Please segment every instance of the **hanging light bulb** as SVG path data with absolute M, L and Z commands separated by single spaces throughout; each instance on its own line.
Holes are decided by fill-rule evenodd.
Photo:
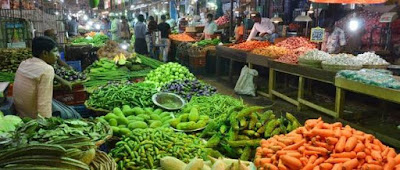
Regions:
M 350 19 L 349 24 L 349 30 L 351 31 L 355 31 L 359 29 L 360 27 L 360 22 L 358 18 L 356 17 L 356 13 L 353 13 L 353 17 Z

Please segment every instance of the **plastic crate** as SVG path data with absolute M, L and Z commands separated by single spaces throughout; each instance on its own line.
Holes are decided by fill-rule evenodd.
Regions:
M 66 63 L 72 67 L 77 71 L 81 72 L 82 71 L 81 62 L 82 61 L 66 61 Z

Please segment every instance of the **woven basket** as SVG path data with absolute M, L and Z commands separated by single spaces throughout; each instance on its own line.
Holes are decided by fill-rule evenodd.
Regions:
M 112 111 L 110 111 L 105 109 L 95 108 L 88 105 L 87 101 L 86 100 L 84 104 L 86 108 L 94 112 L 94 116 L 103 116 L 110 112 Z
M 97 150 L 96 153 L 96 155 L 93 161 L 89 164 L 91 170 L 117 170 L 117 166 L 114 160 L 110 157 L 104 152 Z
M 372 69 L 387 69 L 389 65 L 363 65 L 363 68 Z
M 307 66 L 310 67 L 319 68 L 323 67 L 321 65 L 322 61 L 314 60 L 309 60 L 301 58 L 299 58 L 298 61 L 299 65 Z
M 358 70 L 362 69 L 362 66 L 350 66 L 338 65 L 334 65 L 322 64 L 322 68 L 325 70 L 332 71 L 349 70 Z

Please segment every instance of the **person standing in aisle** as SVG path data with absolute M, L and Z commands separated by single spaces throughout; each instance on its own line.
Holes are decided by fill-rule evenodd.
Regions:
M 125 40 L 129 41 L 131 39 L 131 35 L 129 25 L 127 20 L 125 16 L 121 16 L 121 22 L 118 23 L 118 35 L 121 41 Z
M 155 20 L 153 16 L 149 16 L 148 27 L 148 33 L 146 37 L 147 47 L 150 53 L 150 56 L 157 59 L 156 55 L 155 57 L 154 54 L 154 41 L 155 39 L 154 32 L 158 31 L 157 30 L 157 26 L 158 26 L 156 21 Z
M 20 117 L 28 117 L 33 118 L 44 117 L 48 118 L 54 116 L 59 116 L 64 119 L 77 118 L 81 118 L 81 116 L 74 110 L 57 101 L 52 101 L 53 91 L 53 81 L 55 77 L 54 68 L 50 65 L 55 64 L 59 57 L 57 45 L 50 37 L 40 37 L 34 38 L 32 44 L 32 51 L 33 57 L 22 62 L 21 63 L 18 68 L 15 76 L 13 88 L 13 98 L 16 111 Z M 64 80 L 57 80 L 64 84 L 69 83 Z
M 242 17 L 236 17 L 236 26 L 234 32 L 235 30 L 235 43 L 239 43 L 243 42 L 244 28 L 243 21 Z
M 218 28 L 216 24 L 213 19 L 213 15 L 211 14 L 207 14 L 207 22 L 206 22 L 204 30 L 202 35 L 200 39 L 212 39 L 214 37 L 214 33 L 216 32 Z
M 169 34 L 171 33 L 171 28 L 169 24 L 167 23 L 166 22 L 166 17 L 167 16 L 163 15 L 161 17 L 161 22 L 158 26 L 158 29 L 161 33 L 161 41 L 162 47 L 161 45 L 160 51 L 162 51 L 163 55 L 163 61 L 166 62 L 167 62 L 168 58 L 168 54 L 170 46 Z
M 278 34 L 275 33 L 275 27 L 273 23 L 271 22 L 269 18 L 261 18 L 261 17 L 260 13 L 253 13 L 255 14 L 251 14 L 251 17 L 254 22 L 254 24 L 247 41 L 250 41 L 256 39 L 256 36 L 258 32 L 260 38 L 265 38 L 269 41 L 273 43 L 276 37 L 277 39 L 278 35 Z
M 166 14 L 167 19 L 166 22 L 166 24 L 167 22 L 172 30 L 175 26 L 175 20 L 171 18 L 169 14 Z
M 325 28 L 325 36 L 324 41 L 321 46 L 321 50 L 329 53 L 334 54 L 342 52 L 344 50 L 344 46 L 347 44 L 346 39 L 344 31 L 338 27 L 335 26 L 335 23 L 333 19 L 329 18 L 330 19 L 325 20 L 323 27 Z
M 71 20 L 72 21 L 69 21 L 67 25 L 68 35 L 69 37 L 73 37 L 78 35 L 78 28 L 79 24 L 76 17 L 74 15 Z
M 151 34 L 156 31 L 157 31 L 157 26 L 158 26 L 156 21 L 155 20 L 153 16 L 149 16 L 148 28 L 148 32 Z
M 111 35 L 111 39 L 114 41 L 118 41 L 119 39 L 118 35 L 118 31 L 119 19 L 117 17 L 113 16 L 111 18 L 111 30 L 110 28 Z
M 145 55 L 143 54 L 148 54 L 148 52 L 146 40 L 146 34 L 147 30 L 146 26 L 144 22 L 144 16 L 141 14 L 139 14 L 138 17 L 138 21 L 135 25 L 134 27 L 135 37 L 135 41 L 134 45 L 135 51 L 136 52 L 139 54 Z

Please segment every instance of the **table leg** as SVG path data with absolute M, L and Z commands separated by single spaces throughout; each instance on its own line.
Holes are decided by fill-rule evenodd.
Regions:
M 233 83 L 233 61 L 234 60 L 230 59 L 229 64 L 229 79 L 230 83 Z
M 269 71 L 269 84 L 268 88 L 269 88 L 270 99 L 273 100 L 275 99 L 274 94 L 273 96 L 272 92 L 275 88 L 276 73 L 274 69 L 270 68 Z
M 334 117 L 339 118 L 342 116 L 342 115 L 344 107 L 345 97 L 345 90 L 341 88 L 337 87 L 336 86 L 336 90 L 335 105 L 335 111 L 337 115 Z
M 299 99 L 303 99 L 304 97 L 304 90 L 305 78 L 301 76 L 299 76 L 298 91 L 298 102 L 299 100 Z M 301 105 L 300 101 L 297 107 L 297 110 L 300 111 L 301 109 L 302 103 Z

